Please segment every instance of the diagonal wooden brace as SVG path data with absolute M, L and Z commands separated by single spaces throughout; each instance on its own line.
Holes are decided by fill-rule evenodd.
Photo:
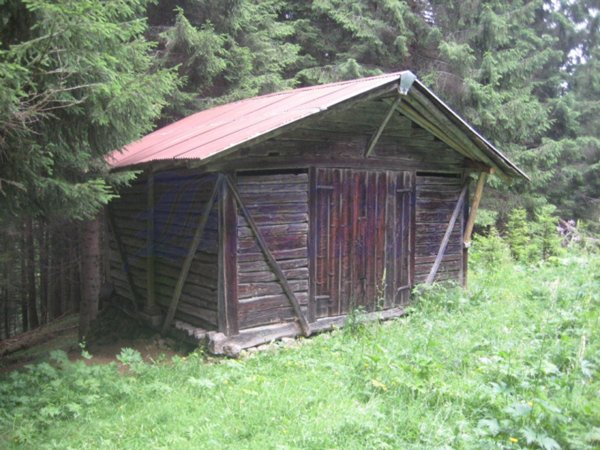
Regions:
M 180 297 L 192 263 L 202 239 L 207 222 L 221 185 L 223 181 L 220 174 L 209 200 L 206 204 L 196 230 L 191 244 L 181 269 L 169 307 L 167 314 L 162 327 L 162 335 L 166 334 L 176 312 Z
M 238 205 L 254 234 L 259 246 L 271 269 L 276 276 L 280 285 L 288 298 L 295 312 L 302 330 L 305 336 L 309 336 L 311 332 L 310 326 L 301 309 L 298 301 L 294 293 L 290 287 L 286 277 L 269 249 L 263 236 L 249 211 L 243 202 L 236 187 L 229 176 L 225 176 L 226 181 Z
M 393 103 L 387 113 L 384 119 L 375 133 L 370 139 L 365 153 L 365 159 L 371 156 L 373 152 L 375 147 L 379 140 L 385 128 L 392 117 L 397 108 L 400 104 L 403 98 L 399 96 Z
M 117 227 L 111 205 L 107 204 L 107 213 L 109 225 L 116 244 L 121 264 L 126 276 L 127 284 L 132 296 L 132 305 L 135 312 L 138 313 L 138 304 L 140 301 L 140 296 L 135 287 L 132 276 L 129 264 L 127 253 L 122 241 L 121 236 Z
M 430 285 L 432 284 L 438 271 L 445 253 L 452 231 L 454 228 L 456 221 L 464 203 L 468 186 L 466 183 L 461 192 L 443 238 L 434 263 L 428 276 L 424 284 Z

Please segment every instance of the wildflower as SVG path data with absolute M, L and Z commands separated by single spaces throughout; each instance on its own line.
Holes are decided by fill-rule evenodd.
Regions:
M 371 382 L 372 386 L 373 386 L 384 391 L 387 391 L 388 389 L 386 385 L 378 380 L 374 379 L 372 379 Z
M 514 437 L 510 437 L 509 440 L 510 442 L 514 443 L 518 443 L 519 440 L 518 439 Z

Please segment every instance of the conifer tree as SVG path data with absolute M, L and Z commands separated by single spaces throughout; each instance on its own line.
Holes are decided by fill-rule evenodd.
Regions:
M 151 129 L 165 101 L 165 96 L 176 86 L 173 74 L 166 70 L 152 71 L 151 44 L 143 38 L 145 2 L 141 0 L 67 0 L 56 2 L 45 0 L 10 0 L 0 4 L 4 25 L 0 32 L 2 47 L 0 54 L 0 98 L 4 106 L 0 113 L 0 213 L 13 218 L 21 217 L 46 219 L 61 218 L 89 220 L 90 232 L 97 230 L 94 217 L 113 195 L 111 184 L 123 182 L 132 177 L 130 173 L 109 174 L 104 158 L 108 153 L 123 146 Z M 82 276 L 87 310 L 93 316 L 97 302 L 99 269 L 92 263 L 83 266 L 90 269 Z M 90 241 L 97 240 L 99 236 L 86 233 Z M 92 241 L 88 247 L 96 248 Z
M 284 18 L 294 25 L 295 32 L 292 40 L 301 46 L 302 62 L 303 67 L 294 75 L 301 84 L 317 84 L 406 69 L 419 72 L 428 66 L 437 53 L 436 49 L 441 36 L 436 28 L 431 26 L 431 9 L 427 2 L 409 1 L 383 1 L 361 0 L 350 2 L 339 0 L 319 0 L 315 1 L 289 1 Z
M 531 232 L 530 225 L 527 219 L 527 214 L 524 208 L 515 208 L 509 215 L 507 226 L 508 233 L 507 238 L 511 253 L 515 259 L 521 262 L 527 262 L 531 252 Z
M 211 1 L 181 3 L 176 7 L 173 2 L 161 1 L 149 9 L 150 22 L 161 46 L 156 56 L 159 66 L 169 68 L 176 67 L 180 78 L 183 82 L 180 89 L 172 98 L 163 118 L 163 122 L 169 122 L 196 111 L 218 104 L 293 87 L 295 82 L 285 74 L 297 66 L 299 45 L 290 42 L 294 29 L 290 24 L 279 19 L 285 4 L 282 0 L 253 1 L 243 0 L 221 2 Z

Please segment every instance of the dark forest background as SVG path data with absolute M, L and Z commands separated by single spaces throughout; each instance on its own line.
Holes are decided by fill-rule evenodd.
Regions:
M 244 98 L 280 90 L 409 69 L 528 173 L 532 182 L 518 181 L 507 187 L 492 178 L 483 203 L 483 219 L 504 229 L 511 211 L 523 207 L 532 218 L 541 209 L 597 233 L 600 227 L 600 44 L 600 0 L 503 1 L 455 0 L 306 1 L 198 0 L 193 1 L 89 0 L 0 0 L 0 248 L 0 339 L 38 326 L 65 313 L 80 310 L 95 315 L 93 299 L 101 286 L 88 282 L 103 255 L 97 239 L 99 211 L 134 174 L 109 174 L 103 158 L 110 152 L 154 129 L 198 110 Z

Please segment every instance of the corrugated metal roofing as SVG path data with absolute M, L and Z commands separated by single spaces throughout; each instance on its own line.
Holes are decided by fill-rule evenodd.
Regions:
M 198 159 L 203 160 L 231 148 L 289 124 L 327 109 L 334 105 L 387 84 L 396 82 L 400 77 L 400 72 L 375 77 L 285 91 L 244 100 L 220 106 L 199 112 L 149 134 L 137 141 L 128 145 L 120 152 L 114 152 L 109 159 L 109 164 L 116 168 L 158 160 L 175 159 Z
M 397 84 L 405 73 L 411 80 L 415 76 L 409 72 L 398 72 L 372 77 L 297 89 L 256 97 L 220 106 L 199 112 L 153 132 L 115 152 L 109 156 L 108 161 L 111 167 L 118 168 L 137 165 L 159 160 L 171 160 L 184 159 L 207 160 L 243 144 L 247 144 L 285 126 L 321 112 L 341 103 L 372 91 Z M 497 149 L 478 133 L 421 83 L 417 80 L 414 84 L 431 99 L 436 108 L 443 112 L 474 143 L 496 162 L 503 173 L 528 177 Z

